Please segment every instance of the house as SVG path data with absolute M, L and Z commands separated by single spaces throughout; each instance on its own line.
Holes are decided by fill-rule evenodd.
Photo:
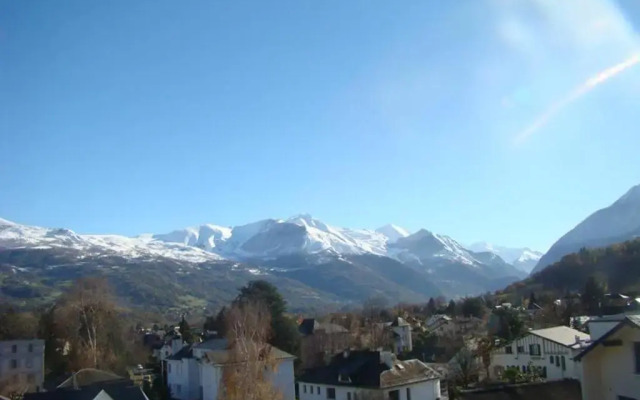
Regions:
M 581 351 L 574 359 L 581 363 L 583 371 L 582 394 L 584 400 L 640 400 L 640 315 L 622 315 L 614 317 L 609 316 L 599 320 L 591 321 L 589 325 L 593 340 L 589 346 Z
M 390 329 L 392 333 L 393 339 L 393 345 L 394 351 L 398 354 L 405 352 L 410 352 L 413 350 L 412 337 L 411 333 L 412 329 L 411 325 L 401 317 L 396 317 L 392 322 L 387 324 L 388 329 Z
M 45 345 L 43 340 L 36 339 L 32 340 L 20 340 L 0 341 L 0 382 L 6 382 L 16 387 L 20 387 L 20 391 L 35 392 L 42 390 L 44 378 L 44 353 Z
M 434 315 L 425 323 L 428 331 L 433 333 L 438 336 L 466 336 L 472 334 L 476 334 L 482 330 L 483 320 L 475 317 L 460 317 L 452 318 L 445 315 Z
M 74 374 L 60 385 L 54 390 L 46 392 L 34 393 L 29 393 L 25 394 L 23 400 L 135 400 L 149 400 L 140 387 L 136 385 L 131 381 L 109 372 L 93 369 L 83 369 Z
M 127 372 L 131 381 L 137 385 L 142 386 L 146 382 L 152 384 L 156 376 L 156 375 L 153 369 L 144 368 L 142 365 L 138 365 L 134 367 L 128 367 Z
M 591 338 L 587 334 L 565 326 L 557 326 L 550 328 L 529 331 L 527 335 L 497 349 L 492 352 L 489 371 L 491 379 L 499 379 L 507 368 L 518 368 L 527 373 L 532 368 L 537 368 L 541 376 L 549 381 L 565 379 L 575 379 L 580 380 L 582 376 L 581 365 L 572 359 L 588 344 Z
M 223 370 L 229 363 L 229 342 L 225 339 L 212 339 L 201 343 L 185 346 L 177 352 L 166 359 L 167 383 L 171 391 L 173 398 L 181 400 L 191 400 L 195 399 L 208 400 L 217 400 Z M 275 388 L 283 394 L 283 400 L 295 400 L 294 368 L 293 364 L 295 357 L 276 348 L 271 348 L 272 354 L 277 361 L 277 367 L 275 371 L 269 371 L 269 379 Z
M 299 325 L 298 330 L 302 336 L 300 346 L 300 360 L 302 369 L 312 368 L 321 366 L 325 364 L 325 359 L 345 349 L 350 348 L 352 341 L 352 337 L 347 329 L 339 325 L 331 323 L 321 323 L 313 318 L 303 319 Z
M 440 398 L 440 375 L 434 370 L 418 360 L 399 361 L 392 352 L 381 351 L 346 351 L 333 357 L 330 363 L 326 366 L 307 370 L 298 380 L 298 392 L 300 400 L 334 399 L 339 400 L 362 400 L 372 398 L 396 400 L 435 400 Z

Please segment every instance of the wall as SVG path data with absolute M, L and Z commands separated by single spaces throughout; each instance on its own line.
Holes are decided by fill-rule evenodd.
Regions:
M 365 394 L 382 394 L 385 399 L 388 398 L 389 392 L 394 390 L 398 390 L 400 395 L 400 400 L 407 400 L 407 388 L 411 389 L 411 400 L 437 400 L 440 396 L 440 382 L 437 380 L 432 380 L 410 385 L 399 386 L 391 389 L 379 390 L 362 389 L 346 386 L 321 385 L 302 382 L 298 382 L 299 394 L 299 400 L 314 400 L 327 399 L 327 388 L 334 388 L 336 391 L 336 400 L 349 400 L 348 393 L 351 393 L 351 400 L 355 400 L 355 394 L 358 394 L 358 399 L 362 399 Z M 313 393 L 311 393 L 311 387 L 313 387 Z
M 595 340 L 599 338 L 619 324 L 622 321 L 601 321 L 593 320 L 588 322 L 588 327 L 591 339 L 591 340 Z
M 640 399 L 640 375 L 635 375 L 634 342 L 640 342 L 640 330 L 627 327 L 612 335 L 609 340 L 618 339 L 622 340 L 622 346 L 606 347 L 599 345 L 585 356 L 582 361 L 584 368 L 584 379 L 582 385 L 583 400 L 618 400 L 618 396 L 625 396 L 631 398 Z
M 295 400 L 295 388 L 293 359 L 287 359 L 280 362 L 276 372 L 268 377 L 273 385 L 283 394 L 283 400 Z M 223 371 L 220 365 L 214 365 L 206 363 L 200 363 L 200 382 L 202 382 L 203 392 L 203 400 L 217 400 L 222 378 Z
M 28 388 L 30 392 L 42 390 L 42 386 L 44 379 L 44 340 L 16 340 L 14 341 L 4 341 L 0 342 L 0 380 L 11 379 L 18 379 L 18 382 Z M 12 360 L 16 360 L 18 368 L 12 369 Z M 16 353 L 12 353 L 12 346 L 16 345 Z M 29 353 L 29 345 L 32 344 L 32 351 Z
M 179 360 L 167 360 L 167 383 L 171 391 L 172 397 L 182 400 L 190 400 L 197 397 L 197 393 L 199 390 L 199 372 L 197 369 L 197 361 L 194 359 L 185 359 Z M 194 369 L 194 364 L 196 364 L 196 369 Z M 180 385 L 180 390 L 178 390 L 178 385 Z
M 509 344 L 513 350 L 513 354 L 507 354 L 504 347 L 496 350 L 492 352 L 489 372 L 492 379 L 498 379 L 496 367 L 498 366 L 505 369 L 509 366 L 514 366 L 520 368 L 529 366 L 529 362 L 533 366 L 542 368 L 546 368 L 548 381 L 570 378 L 580 380 L 582 377 L 582 366 L 574 362 L 573 358 L 578 352 L 569 348 L 534 335 L 528 335 Z M 533 356 L 529 354 L 531 344 L 539 344 L 541 347 L 541 356 Z M 524 346 L 524 353 L 517 354 L 517 346 Z M 562 368 L 562 358 L 564 358 L 565 364 L 565 369 Z M 560 356 L 559 366 L 557 359 Z M 553 356 L 553 363 L 550 362 Z

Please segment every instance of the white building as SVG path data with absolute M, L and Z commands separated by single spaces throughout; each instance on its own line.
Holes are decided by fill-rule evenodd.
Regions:
M 228 342 L 224 339 L 214 339 L 197 344 L 185 346 L 174 354 L 166 359 L 167 382 L 173 398 L 183 400 L 217 400 L 223 369 L 228 360 Z M 277 367 L 275 372 L 269 373 L 269 378 L 273 386 L 283 394 L 283 400 L 295 400 L 295 388 L 293 362 L 295 357 L 273 347 L 272 351 L 277 361 Z
M 581 380 L 582 376 L 582 367 L 580 363 L 576 363 L 573 359 L 590 341 L 589 335 L 565 326 L 556 327 L 530 331 L 527 335 L 495 350 L 491 353 L 490 378 L 499 379 L 507 368 L 517 368 L 526 373 L 531 368 L 536 368 L 543 377 L 550 381 L 570 378 Z
M 412 329 L 410 324 L 400 317 L 396 317 L 392 322 L 387 324 L 388 328 L 391 330 L 393 338 L 393 344 L 394 350 L 397 354 L 405 352 L 409 352 L 413 350 L 412 341 Z
M 592 334 L 593 342 L 576 357 L 577 361 L 581 362 L 583 367 L 582 394 L 584 400 L 640 400 L 640 315 L 623 315 L 621 316 L 611 316 L 593 320 L 589 322 L 589 327 Z
M 307 370 L 298 381 L 298 392 L 300 400 L 315 400 L 324 399 L 347 400 L 362 400 L 370 398 L 381 398 L 393 400 L 435 400 L 440 398 L 440 375 L 434 370 L 418 360 L 398 361 L 392 352 L 366 351 L 346 351 L 333 357 L 332 361 L 327 366 Z
M 14 384 L 31 392 L 39 392 L 42 388 L 44 377 L 44 350 L 45 346 L 43 340 L 35 339 L 33 340 L 22 340 L 0 341 L 0 382 L 6 382 Z

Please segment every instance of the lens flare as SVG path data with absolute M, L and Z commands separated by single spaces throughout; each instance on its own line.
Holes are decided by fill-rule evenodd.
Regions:
M 640 54 L 635 54 L 628 59 L 620 63 L 608 68 L 589 78 L 577 87 L 566 96 L 553 104 L 528 127 L 516 136 L 516 142 L 521 142 L 527 139 L 546 124 L 557 114 L 570 104 L 589 92 L 594 88 L 635 65 L 640 63 Z

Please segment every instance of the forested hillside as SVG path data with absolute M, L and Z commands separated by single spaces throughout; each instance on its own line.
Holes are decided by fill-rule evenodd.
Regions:
M 628 294 L 635 294 L 640 293 L 640 238 L 602 248 L 592 249 L 582 249 L 578 252 L 565 256 L 558 262 L 524 280 L 508 286 L 502 293 L 525 297 L 534 291 L 538 296 L 545 295 L 559 297 L 568 293 L 582 290 L 589 277 L 594 277 L 599 281 L 606 284 L 609 292 L 622 292 Z

